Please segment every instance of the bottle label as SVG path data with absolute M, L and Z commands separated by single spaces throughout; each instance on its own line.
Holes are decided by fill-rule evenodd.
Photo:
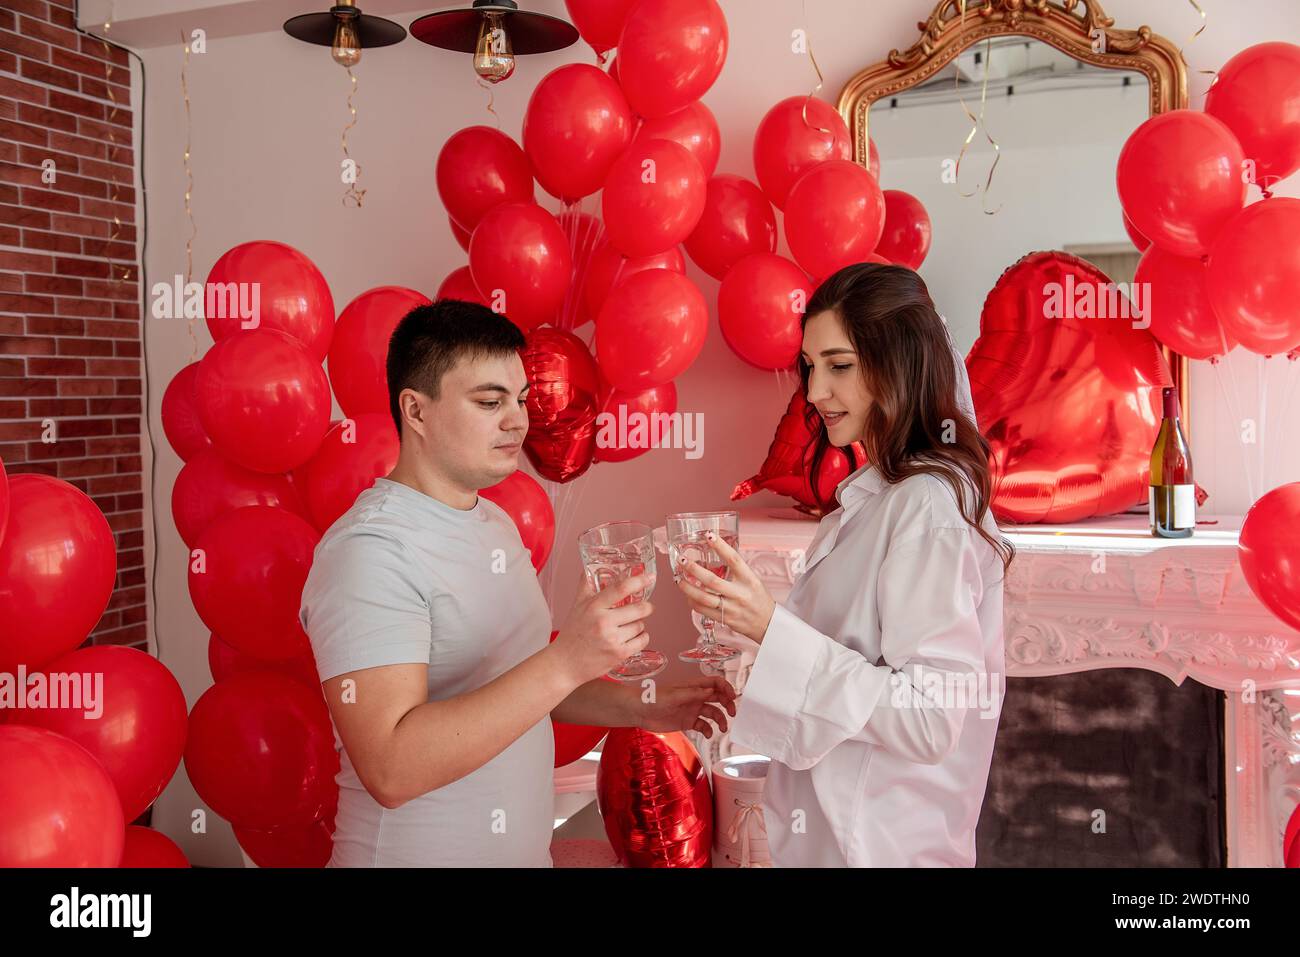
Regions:
M 1169 515 L 1172 529 L 1195 528 L 1195 486 L 1191 484 L 1180 484 L 1171 486 L 1149 486 L 1149 512 L 1153 520 L 1156 513 L 1156 497 L 1158 493 L 1163 495 L 1168 494 L 1171 507 Z

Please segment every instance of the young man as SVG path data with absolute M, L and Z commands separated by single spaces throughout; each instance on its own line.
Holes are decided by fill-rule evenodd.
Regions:
M 637 577 L 597 593 L 585 584 L 553 644 L 548 606 L 516 526 L 505 511 L 476 492 L 513 474 L 528 426 L 522 334 L 508 319 L 481 305 L 443 299 L 404 316 L 391 337 L 387 360 L 390 406 L 401 440 L 397 467 L 365 491 L 321 539 L 303 594 L 300 617 L 312 646 L 341 752 L 340 793 L 331 866 L 551 866 L 549 848 L 553 823 L 553 719 L 581 724 L 711 732 L 706 716 L 724 730 L 735 711 L 734 692 L 721 678 L 656 689 L 653 703 L 642 703 L 642 685 L 601 680 L 603 673 L 648 643 L 645 621 L 653 608 L 648 600 L 614 607 L 645 586 Z

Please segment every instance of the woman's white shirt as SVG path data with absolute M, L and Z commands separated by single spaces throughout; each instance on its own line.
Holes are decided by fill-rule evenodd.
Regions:
M 890 485 L 870 463 L 848 476 L 835 490 L 840 507 L 822 519 L 805 560 L 805 569 L 784 604 L 777 605 L 742 695 L 730 735 L 734 742 L 772 758 L 763 798 L 769 850 L 775 866 L 974 866 L 975 830 L 984 796 L 1005 686 L 1002 563 L 994 549 L 962 518 L 953 489 L 942 477 L 924 473 Z M 997 538 L 997 523 L 987 514 L 983 526 Z

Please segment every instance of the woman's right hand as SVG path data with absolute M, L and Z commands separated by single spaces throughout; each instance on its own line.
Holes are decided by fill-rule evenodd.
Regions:
M 576 686 L 599 677 L 648 645 L 649 639 L 645 621 L 653 611 L 653 604 L 647 600 L 618 605 L 651 585 L 651 578 L 646 575 L 632 576 L 597 592 L 585 574 L 577 599 L 551 647 L 559 654 Z

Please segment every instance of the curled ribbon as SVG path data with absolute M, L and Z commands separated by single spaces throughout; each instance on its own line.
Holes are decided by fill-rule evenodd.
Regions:
M 760 803 L 754 802 L 746 802 L 736 797 L 733 801 L 741 810 L 733 817 L 726 833 L 729 843 L 734 845 L 739 838 L 741 845 L 741 868 L 760 867 L 771 867 L 769 862 L 755 863 L 750 862 L 750 828 L 748 823 L 751 818 L 756 818 L 761 835 L 766 839 L 767 833 Z
M 818 81 L 815 87 L 805 99 L 801 112 L 802 118 L 805 125 L 819 132 L 832 136 L 834 135 L 832 130 L 815 126 L 809 122 L 807 115 L 807 103 L 821 90 L 824 83 L 824 78 L 816 61 L 812 50 L 811 39 L 805 34 L 805 43 L 806 51 L 817 75 Z M 803 21 L 807 24 L 806 0 L 802 0 Z

